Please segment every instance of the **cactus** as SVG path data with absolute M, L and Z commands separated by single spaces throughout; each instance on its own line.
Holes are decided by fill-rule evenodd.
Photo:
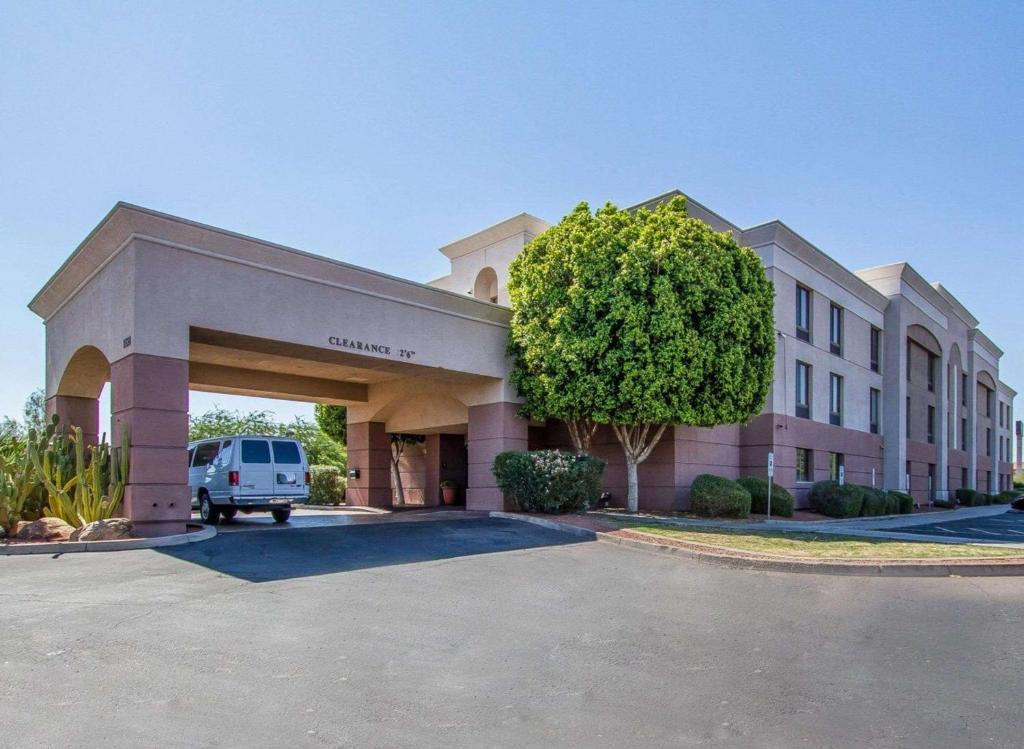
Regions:
M 59 518 L 72 525 L 80 527 L 97 520 L 113 517 L 120 507 L 128 479 L 130 442 L 127 430 L 123 431 L 121 447 L 113 450 L 104 442 L 85 449 L 82 430 L 74 426 L 70 435 L 57 437 L 44 447 L 41 442 L 30 442 L 29 457 L 36 473 L 44 484 L 48 497 L 48 503 L 43 512 L 46 516 Z M 64 459 L 68 445 L 73 452 L 73 470 L 69 470 Z
M 50 443 L 57 431 L 58 417 L 54 415 L 50 423 L 41 432 L 31 429 L 28 434 L 26 448 L 0 457 L 0 526 L 8 536 L 12 533 L 20 520 L 29 519 L 38 511 L 44 489 L 31 461 L 28 454 L 31 446 L 44 447 Z

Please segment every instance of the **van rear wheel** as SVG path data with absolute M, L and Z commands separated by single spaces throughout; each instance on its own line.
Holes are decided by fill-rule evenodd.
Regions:
M 282 523 L 287 522 L 290 516 L 291 510 L 289 509 L 273 509 L 272 514 L 273 518 L 276 523 Z
M 220 510 L 213 505 L 208 494 L 203 494 L 200 498 L 200 515 L 203 523 L 214 526 L 219 524 L 221 516 Z

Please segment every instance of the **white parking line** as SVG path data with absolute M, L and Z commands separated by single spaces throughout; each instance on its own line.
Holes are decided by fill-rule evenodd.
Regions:
M 978 533 L 983 533 L 987 535 L 994 536 L 999 536 L 1002 534 L 995 532 L 990 531 L 983 529 L 970 527 L 966 530 Z

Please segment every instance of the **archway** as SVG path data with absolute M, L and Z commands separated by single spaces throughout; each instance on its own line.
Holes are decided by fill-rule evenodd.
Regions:
M 497 303 L 498 299 L 498 282 L 497 275 L 494 269 L 490 267 L 484 267 L 478 274 L 474 284 L 473 295 L 476 299 Z
M 102 390 L 111 379 L 111 366 L 105 355 L 96 347 L 88 345 L 80 348 L 72 355 L 60 377 L 56 393 L 49 394 L 46 403 L 48 417 L 55 414 L 59 417 L 62 427 L 81 427 L 85 444 L 96 444 L 100 438 L 99 400 Z

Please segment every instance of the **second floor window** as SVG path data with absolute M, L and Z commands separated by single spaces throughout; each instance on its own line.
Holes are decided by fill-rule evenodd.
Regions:
M 961 405 L 965 407 L 968 405 L 968 374 L 961 374 L 961 393 L 962 397 L 961 401 Z
M 967 441 L 968 431 L 967 426 L 968 424 L 966 416 L 961 419 L 960 442 L 960 450 L 967 450 Z
M 934 445 L 935 439 L 935 419 L 936 411 L 934 406 L 929 405 L 927 415 L 927 442 Z
M 881 345 L 881 340 L 882 330 L 871 326 L 870 333 L 870 369 L 875 372 L 880 372 Z
M 843 390 L 843 377 L 833 373 L 830 376 L 830 423 L 834 425 L 842 425 Z
M 869 388 L 869 427 L 872 434 L 880 434 L 880 390 L 873 388 Z
M 811 291 L 805 287 L 797 285 L 796 290 L 796 335 L 798 339 L 810 342 L 811 320 Z
M 929 353 L 928 355 L 927 368 L 927 387 L 929 391 L 934 392 L 935 390 L 935 373 L 937 357 Z
M 811 366 L 803 362 L 797 361 L 796 366 L 796 416 L 803 418 L 810 418 L 811 378 Z
M 843 330 L 843 309 L 833 304 L 830 307 L 830 349 L 831 353 L 842 356 Z
M 992 453 L 992 432 L 991 428 L 986 428 L 986 456 L 991 457 Z

